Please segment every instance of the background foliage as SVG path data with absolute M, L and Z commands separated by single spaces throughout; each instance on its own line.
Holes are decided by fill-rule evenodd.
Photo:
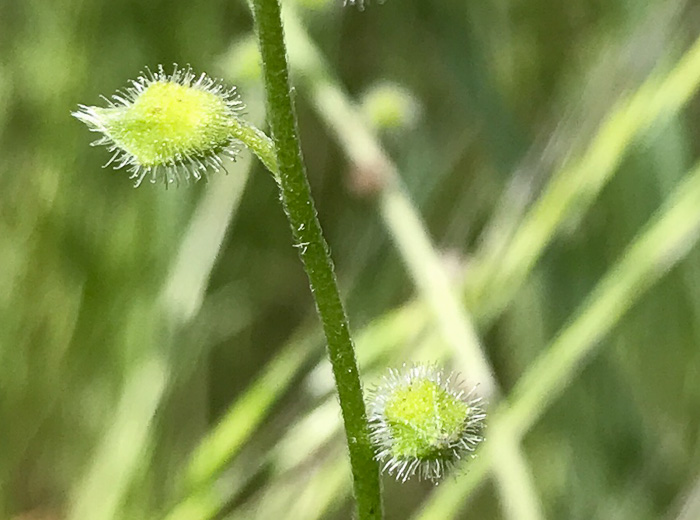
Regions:
M 455 344 L 439 318 L 450 315 L 449 301 L 430 296 L 432 264 L 405 244 L 420 243 L 419 226 L 402 234 L 381 196 L 386 171 L 398 171 L 412 202 L 407 214 L 420 214 L 442 262 L 436 267 L 464 297 L 462 320 L 474 322 L 505 402 L 498 410 L 516 409 L 533 366 L 552 376 L 556 390 L 536 399 L 537 418 L 515 438 L 525 458 L 503 456 L 493 479 L 468 470 L 435 489 L 429 483 L 385 484 L 387 518 L 700 519 L 700 253 L 696 245 L 700 204 L 679 204 L 670 194 L 700 156 L 699 66 L 690 59 L 700 27 L 700 10 L 687 0 L 530 2 L 392 0 L 360 11 L 325 0 L 287 0 L 288 30 L 304 152 L 322 222 L 335 258 L 368 385 L 385 366 L 412 360 L 436 360 L 468 374 L 470 362 L 449 348 Z M 348 518 L 350 509 L 349 476 L 335 402 L 309 292 L 269 175 L 247 153 L 224 175 L 188 188 L 132 187 L 125 174 L 101 169 L 107 153 L 87 147 L 88 133 L 69 115 L 78 103 L 97 104 L 148 65 L 186 63 L 239 86 L 252 120 L 265 121 L 250 17 L 244 2 L 2 0 L 0 4 L 0 518 L 28 520 L 71 519 Z M 601 309 L 599 320 L 588 320 L 554 346 L 584 344 L 588 358 L 568 371 L 551 362 L 532 364 L 566 328 L 589 309 Z M 667 232 L 651 235 L 633 262 L 617 263 L 664 203 L 678 210 Z M 396 90 L 370 110 L 360 103 L 373 86 L 385 82 L 400 85 L 408 98 L 394 108 Z M 393 163 L 373 162 L 364 139 L 382 143 Z M 503 422 L 494 424 L 488 437 L 498 447 Z M 343 103 L 365 115 L 363 120 L 344 117 Z M 475 484 L 469 497 L 458 489 L 469 477 Z M 675 242 L 672 232 L 685 224 L 689 230 Z

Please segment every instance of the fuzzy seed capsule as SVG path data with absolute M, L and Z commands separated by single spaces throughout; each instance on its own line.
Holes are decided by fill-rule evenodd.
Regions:
M 390 370 L 371 395 L 368 408 L 371 438 L 376 450 L 376 457 L 382 464 L 384 470 L 404 482 L 416 473 L 420 479 L 438 481 L 463 457 L 471 454 L 483 440 L 482 434 L 485 414 L 480 405 L 481 399 L 474 396 L 474 391 L 466 392 L 456 384 L 454 375 L 445 376 L 443 371 L 433 366 L 415 365 Z
M 148 70 L 133 82 L 131 86 L 114 94 L 106 107 L 81 106 L 73 115 L 93 131 L 103 134 L 93 145 L 105 145 L 113 155 L 105 166 L 113 164 L 116 169 L 127 167 L 137 187 L 147 177 L 154 183 L 161 179 L 166 185 L 183 180 L 198 180 L 210 169 L 223 170 L 222 156 L 235 158 L 239 150 L 238 143 L 231 133 L 231 129 L 243 106 L 234 88 L 228 88 L 204 74 L 196 76 L 190 68 L 180 69 L 175 65 L 173 74 L 165 74 L 161 66 L 155 74 Z

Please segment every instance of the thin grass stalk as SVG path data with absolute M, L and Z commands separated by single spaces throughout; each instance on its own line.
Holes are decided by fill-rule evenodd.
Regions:
M 467 279 L 466 296 L 471 307 L 478 309 L 479 321 L 491 322 L 506 308 L 529 275 L 544 251 L 566 220 L 576 215 L 580 216 L 590 207 L 602 189 L 613 176 L 634 139 L 660 117 L 670 117 L 687 104 L 700 85 L 700 39 L 697 39 L 683 55 L 672 70 L 666 74 L 657 71 L 631 95 L 623 97 L 601 126 L 597 134 L 583 154 L 573 159 L 553 176 L 532 208 L 528 211 L 505 249 L 491 250 L 484 255 L 475 259 L 472 275 Z
M 597 285 L 572 319 L 519 380 L 507 402 L 501 405 L 491 418 L 490 427 L 492 437 L 502 430 L 521 437 L 536 423 L 546 410 L 573 380 L 585 361 L 603 344 L 602 340 L 646 291 L 684 257 L 696 244 L 700 235 L 700 163 L 679 185 L 663 206 Z M 465 478 L 449 482 L 433 494 L 413 520 L 428 520 L 434 518 L 455 518 L 467 498 L 487 475 L 497 457 L 496 444 L 487 441 L 479 451 L 479 455 L 470 465 Z
M 91 464 L 76 491 L 68 518 L 79 520 L 86 518 L 109 520 L 118 516 L 119 508 L 137 469 L 136 461 L 147 451 L 153 432 L 149 430 L 158 408 L 168 390 L 172 374 L 163 351 L 148 356 L 133 368 L 125 387 L 121 406 L 128 408 L 134 406 L 125 401 L 137 394 L 136 401 L 143 404 L 129 417 L 117 414 L 102 440 L 98 453 Z M 247 181 L 251 160 L 243 159 L 236 168 L 236 175 L 223 179 L 217 179 L 210 185 L 196 209 L 180 244 L 178 252 L 160 294 L 159 305 L 167 335 L 189 322 L 200 308 L 209 278 L 229 226 L 235 215 Z M 128 453 L 114 448 L 123 435 L 131 437 Z M 120 453 L 119 461 L 111 461 L 109 453 Z M 152 384 L 147 384 L 143 374 L 148 374 Z

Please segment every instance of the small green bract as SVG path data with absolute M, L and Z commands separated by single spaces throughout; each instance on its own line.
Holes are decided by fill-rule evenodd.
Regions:
M 137 187 L 147 177 L 154 183 L 161 180 L 167 185 L 182 180 L 199 180 L 210 168 L 218 171 L 223 168 L 222 155 L 235 159 L 239 149 L 237 141 L 232 137 L 231 128 L 243 106 L 234 88 L 228 88 L 204 74 L 196 76 L 190 68 L 179 69 L 176 64 L 171 76 L 164 73 L 161 65 L 155 74 L 148 70 L 133 82 L 131 86 L 113 95 L 106 108 L 81 105 L 73 115 L 94 131 L 104 135 L 92 145 L 106 145 L 113 154 L 105 166 L 113 164 L 116 169 L 128 167 Z
M 383 463 L 383 469 L 403 482 L 417 473 L 419 478 L 435 481 L 441 479 L 452 466 L 466 454 L 471 454 L 483 439 L 482 433 L 485 414 L 473 390 L 467 393 L 454 382 L 455 375 L 447 376 L 440 370 L 432 366 L 417 365 L 398 369 L 391 369 L 371 395 L 369 406 L 369 420 L 372 440 L 375 446 L 378 460 Z

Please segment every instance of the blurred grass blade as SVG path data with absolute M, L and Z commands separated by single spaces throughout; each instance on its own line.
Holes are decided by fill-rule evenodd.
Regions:
M 695 520 L 700 517 L 700 478 L 696 478 L 691 489 L 687 493 L 684 501 L 677 516 L 674 515 L 675 520 Z M 673 517 L 669 514 L 669 520 Z
M 262 520 L 273 519 L 296 520 L 319 520 L 331 517 L 333 513 L 346 504 L 351 497 L 351 484 L 348 473 L 344 467 L 338 444 L 334 441 L 331 446 L 326 448 L 322 458 L 316 462 L 312 468 L 300 467 L 276 479 L 249 501 L 226 517 L 227 520 L 246 518 Z
M 264 369 L 263 373 L 247 388 L 245 392 L 226 413 L 216 426 L 202 441 L 192 456 L 187 472 L 187 488 L 194 489 L 207 485 L 240 450 L 243 444 L 248 440 L 262 420 L 267 416 L 272 406 L 285 392 L 294 377 L 309 360 L 321 340 L 320 334 L 308 333 L 305 329 L 302 334 L 280 351 Z
M 172 370 L 165 363 L 166 355 L 156 353 L 133 368 L 133 381 L 126 386 L 121 400 L 120 411 L 104 437 L 99 451 L 87 473 L 83 483 L 78 488 L 71 516 L 72 520 L 109 520 L 117 516 L 118 508 L 140 463 L 139 456 L 144 453 L 152 435 L 151 422 L 164 395 Z M 244 157 L 231 177 L 219 178 L 210 184 L 192 219 L 181 243 L 180 249 L 161 294 L 161 312 L 168 326 L 177 328 L 190 321 L 200 307 L 213 265 L 222 245 L 229 225 L 236 211 L 247 180 L 251 162 L 250 157 Z M 129 439 L 128 450 L 119 449 L 125 438 Z M 152 378 L 152 386 L 148 386 L 144 372 Z M 119 456 L 118 462 L 111 458 Z
M 487 322 L 498 316 L 510 302 L 529 274 L 547 246 L 565 221 L 586 211 L 613 175 L 634 139 L 660 117 L 670 117 L 686 105 L 700 85 L 700 39 L 697 39 L 668 74 L 655 73 L 632 95 L 621 100 L 618 106 L 608 117 L 583 155 L 571 161 L 553 177 L 538 200 L 530 210 L 504 250 L 490 251 L 486 257 L 477 258 L 472 275 L 467 280 L 467 299 L 478 311 L 479 318 Z
M 166 386 L 167 370 L 161 359 L 151 358 L 135 369 L 126 385 L 116 412 L 114 420 L 98 449 L 89 472 L 77 489 L 76 499 L 68 516 L 72 520 L 109 520 L 115 517 L 123 495 L 128 491 L 132 476 L 138 468 L 149 437 L 150 426 Z
M 579 365 L 646 290 L 687 254 L 695 246 L 700 230 L 700 164 L 686 180 L 680 184 L 651 222 L 634 241 L 620 260 L 602 279 L 583 305 L 581 313 L 554 341 L 546 353 L 535 362 L 517 384 L 509 398 L 508 423 L 517 432 L 524 435 L 551 402 L 572 378 Z
M 502 435 L 502 430 L 518 436 L 523 436 L 542 415 L 546 409 L 572 381 L 583 363 L 595 350 L 603 339 L 652 284 L 656 282 L 687 254 L 696 243 L 700 232 L 700 163 L 679 186 L 623 255 L 598 284 L 583 304 L 581 309 L 519 381 L 506 402 L 492 416 L 489 428 L 491 437 Z M 496 444 L 487 441 L 475 460 L 467 464 L 465 478 L 449 481 L 435 492 L 415 518 L 425 520 L 436 518 L 455 518 L 464 501 L 486 475 L 496 456 Z
M 161 304 L 166 314 L 173 324 L 180 326 L 190 321 L 201 307 L 203 296 L 208 284 L 209 278 L 229 227 L 235 215 L 247 183 L 252 165 L 252 157 L 246 153 L 238 162 L 232 173 L 225 176 L 217 176 L 210 179 L 202 199 L 197 207 L 179 247 L 177 256 L 171 268 L 169 276 L 161 295 Z
M 554 109 L 553 121 L 545 126 L 546 132 L 536 139 L 516 165 L 501 194 L 481 235 L 478 256 L 486 258 L 495 258 L 507 246 L 533 199 L 539 192 L 551 173 L 565 162 L 565 158 L 590 141 L 605 118 L 617 105 L 621 96 L 633 91 L 658 67 L 659 62 L 665 58 L 668 48 L 673 46 L 678 26 L 682 23 L 683 9 L 689 0 L 670 0 L 659 5 L 650 5 L 648 9 L 641 8 L 644 18 L 640 21 L 629 19 L 630 32 L 617 35 L 602 50 L 591 66 L 579 71 L 581 78 L 567 95 L 564 109 Z

